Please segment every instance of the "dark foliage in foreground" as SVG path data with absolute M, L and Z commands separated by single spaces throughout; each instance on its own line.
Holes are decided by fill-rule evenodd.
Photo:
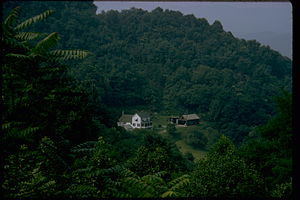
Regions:
M 267 106 L 266 110 L 258 110 L 270 103 L 261 103 L 261 98 L 268 98 L 277 92 L 276 87 L 284 83 L 289 83 L 289 61 L 272 51 L 263 47 L 257 49 L 261 53 L 265 51 L 274 56 L 272 63 L 265 55 L 260 59 L 266 64 L 253 70 L 243 71 L 236 67 L 230 69 L 217 62 L 220 58 L 217 49 L 199 48 L 207 51 L 201 61 L 194 66 L 185 63 L 165 65 L 159 64 L 165 53 L 147 54 L 150 58 L 129 57 L 135 62 L 145 59 L 151 67 L 156 66 L 159 74 L 166 77 L 165 83 L 142 78 L 150 73 L 137 73 L 137 77 L 129 71 L 125 71 L 128 77 L 114 73 L 121 65 L 110 66 L 115 62 L 110 62 L 108 70 L 100 71 L 101 65 L 87 64 L 93 61 L 93 55 L 87 56 L 98 51 L 63 50 L 66 44 L 66 33 L 62 31 L 63 37 L 55 32 L 44 34 L 30 31 L 30 27 L 54 14 L 54 10 L 49 10 L 23 21 L 19 21 L 20 7 L 15 7 L 2 22 L 3 30 L 1 44 L 4 61 L 2 68 L 2 114 L 3 182 L 1 186 L 5 198 L 51 198 L 158 197 L 292 197 L 292 95 L 285 90 L 275 99 L 277 111 L 275 116 L 264 125 L 252 131 L 254 137 L 239 148 L 227 137 L 223 135 L 211 149 L 205 158 L 200 159 L 196 167 L 188 160 L 182 156 L 174 144 L 153 131 L 141 131 L 127 132 L 122 129 L 113 127 L 115 120 L 111 113 L 104 105 L 109 103 L 103 97 L 112 97 L 117 87 L 112 85 L 124 86 L 120 81 L 137 79 L 146 80 L 144 84 L 153 84 L 145 93 L 155 89 L 156 83 L 161 89 L 168 88 L 169 93 L 153 93 L 148 102 L 142 94 L 140 104 L 152 102 L 155 110 L 160 103 L 167 110 L 174 105 L 182 109 L 196 109 L 200 112 L 207 112 L 207 118 L 219 122 L 225 133 L 236 141 L 240 141 L 241 132 L 249 133 L 248 126 L 262 123 L 238 117 L 237 113 L 242 112 L 257 100 L 257 119 L 273 106 Z M 135 26 L 121 29 L 104 25 L 111 23 L 116 24 L 127 17 L 138 20 L 142 19 L 158 28 L 163 28 L 167 15 L 171 15 L 167 22 L 182 26 L 171 17 L 176 16 L 189 28 L 194 23 L 203 23 L 204 32 L 184 32 L 185 41 L 190 37 L 198 37 L 188 34 L 199 33 L 198 40 L 204 42 L 201 38 L 206 30 L 211 34 L 226 34 L 217 22 L 210 26 L 202 19 L 198 20 L 191 16 L 183 16 L 179 13 L 157 9 L 150 13 L 134 9 L 120 13 L 112 11 L 91 18 L 109 31 L 108 27 L 115 30 L 110 39 L 106 35 L 102 35 L 103 40 L 113 41 L 104 49 L 110 51 L 111 45 L 122 44 L 117 40 L 136 42 L 137 36 L 126 37 L 117 32 L 134 30 Z M 90 91 L 67 72 L 68 66 L 74 64 L 80 69 L 72 75 L 77 73 L 90 80 L 88 71 L 94 66 L 101 76 L 108 75 L 108 80 L 102 79 L 110 90 L 99 85 Z M 62 19 L 83 9 L 90 12 L 94 10 L 90 2 L 86 4 L 81 2 L 48 2 L 52 6 L 66 11 L 58 13 Z M 221 72 L 233 79 L 220 78 L 223 82 L 236 83 L 230 94 L 226 89 L 226 84 L 220 89 L 219 78 L 196 78 L 218 76 Z M 196 82 L 183 90 L 175 91 L 179 83 L 189 85 L 190 81 L 187 76 Z M 220 99 L 209 100 L 211 86 L 216 89 Z M 202 96 L 194 99 L 193 95 L 206 95 L 209 103 L 208 107 L 203 107 Z M 153 43 L 149 40 L 144 51 L 158 51 Z M 184 59 L 192 55 L 187 48 L 186 53 L 180 60 L 187 62 L 193 61 L 194 57 Z M 77 43 L 74 36 L 70 35 L 73 45 L 81 45 L 80 36 Z M 132 97 L 127 93 L 129 102 L 137 104 L 136 96 Z M 157 37 L 170 37 L 162 31 L 158 30 Z M 104 64 L 109 55 L 115 55 L 117 48 L 114 53 L 103 56 L 100 60 Z M 183 92 L 192 101 L 182 101 Z M 78 23 L 71 20 L 66 23 L 66 27 Z M 80 17 L 89 17 L 88 12 L 81 12 Z M 117 102 L 112 101 L 110 106 L 114 108 L 118 107 Z M 31 4 L 43 7 L 44 3 L 36 2 Z M 220 105 L 222 97 L 226 99 L 226 104 Z M 98 24 L 89 24 L 86 26 L 97 28 Z M 175 34 L 182 36 L 181 32 L 174 28 Z M 205 55 L 216 56 L 207 61 Z M 239 41 L 248 45 L 257 43 Z M 89 66 L 85 74 L 83 65 Z M 57 42 L 62 37 L 62 46 Z M 146 15 L 136 19 L 135 15 Z M 78 64 L 74 62 L 86 58 Z M 238 132 L 228 133 L 230 129 Z M 147 69 L 133 65 L 138 69 Z M 260 71 L 268 68 L 272 71 Z M 121 101 L 124 96 L 117 96 Z M 34 27 L 41 31 L 46 29 Z M 159 71 L 166 68 L 165 73 Z M 266 85 L 260 86 L 264 80 Z M 142 87 L 146 85 L 136 83 Z M 229 119 L 234 121 L 228 124 Z M 209 48 L 218 47 L 214 45 Z

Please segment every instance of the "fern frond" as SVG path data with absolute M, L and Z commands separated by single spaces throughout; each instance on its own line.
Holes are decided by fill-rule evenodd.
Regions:
M 17 38 L 19 40 L 35 40 L 39 38 L 40 37 L 45 36 L 47 35 L 43 33 L 31 32 L 21 32 L 17 34 L 16 33 L 15 38 Z
M 93 147 L 95 146 L 94 145 L 98 142 L 96 141 L 89 141 L 82 143 L 74 147 L 71 150 L 72 153 L 86 153 L 88 154 L 93 152 L 97 149 Z
M 158 172 L 153 174 L 153 175 L 161 178 L 163 176 L 167 174 L 167 172 L 165 171 L 162 171 Z
M 82 169 L 78 169 L 72 172 L 75 174 L 79 174 L 82 173 L 89 172 L 94 168 L 92 167 L 87 167 Z
M 119 180 L 115 181 L 117 180 L 113 180 L 110 178 L 107 179 L 106 178 L 104 182 L 114 186 L 115 187 L 119 188 L 121 186 L 122 182 Z
M 77 59 L 82 59 L 88 55 L 88 51 L 82 50 L 54 50 L 50 52 L 49 53 L 49 61 L 61 61 Z
M 52 181 L 49 181 L 43 184 L 39 189 L 40 190 L 47 190 L 51 187 L 55 186 L 56 182 L 54 180 L 50 180 Z
M 48 10 L 38 15 L 28 19 L 23 22 L 14 28 L 15 31 L 20 31 L 27 27 L 28 27 L 33 24 L 39 21 L 45 20 L 48 17 L 54 13 L 54 10 Z
M 97 149 L 93 148 L 80 148 L 82 149 L 77 149 L 70 151 L 73 153 L 82 153 L 89 154 L 95 151 Z
M 9 37 L 3 36 L 3 35 L 7 34 L 5 33 L 4 32 L 2 36 L 2 40 L 3 44 L 4 44 L 10 47 L 11 48 L 16 48 L 14 47 L 21 48 L 27 51 L 28 49 L 29 51 L 29 47 L 25 44 L 24 43 L 19 41 L 15 38 L 13 37 Z
M 16 126 L 24 124 L 24 122 L 19 122 L 14 121 L 10 122 L 7 122 L 2 124 L 2 131 L 7 130 L 8 130 L 13 127 L 17 127 Z
M 120 174 L 124 177 L 132 177 L 137 178 L 138 177 L 135 173 L 130 170 L 126 168 L 123 168 L 123 169 Z
M 133 197 L 129 194 L 125 192 L 119 191 L 114 193 L 113 192 L 113 197 L 118 198 L 131 198 Z
M 163 198 L 169 198 L 178 197 L 178 194 L 176 192 L 172 191 L 168 191 L 164 193 L 160 196 Z
M 148 175 L 144 176 L 140 179 L 142 180 L 149 184 L 154 185 L 164 185 L 166 184 L 164 180 L 161 178 L 157 176 L 153 175 Z
M 106 173 L 105 172 L 103 169 L 99 169 L 91 171 L 90 175 L 93 176 L 97 176 L 95 177 L 101 176 Z
M 33 53 L 37 55 L 39 54 L 43 54 L 47 52 L 50 48 L 54 47 L 58 42 L 58 41 L 60 38 L 58 34 L 58 33 L 55 32 L 48 35 L 48 36 L 39 42 L 37 44 L 30 53 Z
M 175 179 L 170 182 L 169 183 L 168 185 L 172 187 L 178 184 L 178 183 L 183 184 L 188 183 L 189 181 L 189 175 L 185 174 Z
M 8 26 L 13 26 L 17 19 L 20 15 L 20 6 L 19 6 L 15 8 L 10 12 L 10 13 L 6 19 L 5 18 L 4 24 Z
M 57 147 L 54 145 L 53 141 L 51 141 L 48 137 L 44 137 L 43 139 L 42 137 L 41 144 L 42 146 L 46 146 L 47 148 L 44 149 L 49 149 L 49 147 L 53 150 L 57 151 Z
M 146 194 L 154 194 L 154 188 L 150 185 L 149 185 L 141 180 L 136 178 L 131 177 L 127 177 L 125 180 L 125 183 L 128 185 L 133 186 L 131 187 L 139 189 L 139 196 L 137 197 L 144 197 L 148 195 Z
M 175 190 L 175 191 L 179 189 L 181 189 L 187 186 L 187 184 L 188 186 L 190 182 L 189 179 L 184 179 L 182 180 L 172 187 L 171 190 Z
M 20 54 L 10 53 L 5 56 L 12 59 L 24 60 L 28 60 L 33 58 L 33 56 L 30 56 L 22 54 Z
M 29 127 L 23 128 L 24 122 L 18 122 L 12 121 L 14 122 L 9 122 L 2 124 L 2 131 L 5 131 L 7 133 L 6 136 L 11 137 L 23 138 L 34 133 L 39 130 L 39 127 Z
M 138 188 L 143 188 L 148 185 L 145 184 L 145 183 L 136 178 L 130 177 L 128 177 L 124 179 L 125 180 L 123 181 L 129 185 L 134 186 Z
M 39 127 L 29 127 L 19 132 L 19 135 L 23 137 L 27 136 L 36 132 L 39 130 Z
M 120 173 L 122 171 L 122 167 L 119 165 L 118 165 L 105 169 L 103 169 L 104 173 L 109 174 L 116 173 Z
M 2 124 L 2 131 L 9 130 L 12 124 L 12 122 L 10 122 Z
M 81 185 L 76 185 L 75 188 L 72 188 L 74 192 L 75 190 L 77 194 L 78 193 L 79 193 L 81 198 L 85 198 L 92 197 L 89 195 L 94 194 L 98 193 L 97 192 L 97 188 L 91 185 L 87 185 L 79 184 Z
M 189 187 L 190 182 L 189 179 L 189 175 L 185 175 L 179 177 L 171 181 L 168 185 L 172 187 L 166 192 L 161 195 L 161 197 L 178 197 L 179 194 L 183 195 L 182 194 L 182 190 L 184 191 L 185 188 Z
M 93 146 L 98 142 L 96 141 L 89 141 L 82 143 L 75 146 L 74 148 L 79 148 L 77 149 L 86 147 L 90 146 Z
M 154 189 L 152 186 L 145 184 L 143 188 L 142 189 L 142 193 L 138 196 L 141 197 L 154 197 L 155 190 Z
M 91 170 L 91 175 L 95 176 L 97 176 L 95 177 L 104 175 L 106 176 L 110 176 L 112 174 L 120 174 L 122 170 L 122 169 L 118 167 L 119 165 L 109 168 L 105 169 L 96 169 L 92 171 Z

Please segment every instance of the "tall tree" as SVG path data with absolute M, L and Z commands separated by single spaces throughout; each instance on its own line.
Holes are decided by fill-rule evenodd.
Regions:
M 260 134 L 258 138 L 252 139 L 240 148 L 239 152 L 248 164 L 253 164 L 260 173 L 264 176 L 265 182 L 265 187 L 267 188 L 269 196 L 278 197 L 290 197 L 292 194 L 292 165 L 293 161 L 292 156 L 292 140 L 293 136 L 292 121 L 293 123 L 292 114 L 292 94 L 283 90 L 282 95 L 275 98 L 277 113 L 273 118 L 269 119 L 267 124 L 259 127 L 256 131 Z
M 20 7 L 15 7 L 2 23 L 3 30 L 1 44 L 4 61 L 2 69 L 3 74 L 2 95 L 3 107 L 2 118 L 4 169 L 4 182 L 2 186 L 6 197 L 35 197 L 55 195 L 61 194 L 58 188 L 63 187 L 66 178 L 64 172 L 68 170 L 72 158 L 69 153 L 70 141 L 83 140 L 76 135 L 70 135 L 70 132 L 80 133 L 78 122 L 85 123 L 82 114 L 86 110 L 81 101 L 85 101 L 86 95 L 72 85 L 72 80 L 67 78 L 65 61 L 72 59 L 82 59 L 87 55 L 87 51 L 77 50 L 65 50 L 53 49 L 59 40 L 59 36 L 56 32 L 48 34 L 24 31 L 35 23 L 42 21 L 51 15 L 55 11 L 49 10 L 19 23 Z
M 4 123 L 3 127 L 9 132 L 4 136 L 28 140 L 30 137 L 26 137 L 37 131 L 44 132 L 48 132 L 51 136 L 55 136 L 51 133 L 58 120 L 54 118 L 58 111 L 58 101 L 66 101 L 71 100 L 69 103 L 74 103 L 78 101 L 75 96 L 81 92 L 75 88 L 70 84 L 72 80 L 67 78 L 65 73 L 66 65 L 62 62 L 72 59 L 79 59 L 83 58 L 87 55 L 87 51 L 77 50 L 65 50 L 53 49 L 59 40 L 59 35 L 55 32 L 48 35 L 36 32 L 24 32 L 23 30 L 40 21 L 44 20 L 54 12 L 53 10 L 46 11 L 41 14 L 17 24 L 17 20 L 20 13 L 20 7 L 16 7 L 4 21 L 2 24 L 3 30 L 2 38 L 3 56 L 4 60 L 3 67 L 3 78 L 2 97 L 4 110 L 2 119 Z M 69 121 L 73 115 L 77 115 L 73 112 L 65 113 L 61 109 L 60 114 L 69 115 Z M 77 95 L 77 98 L 82 98 L 82 95 Z M 65 94 L 71 94 L 66 97 Z
M 207 156 L 199 161 L 198 165 L 191 175 L 190 182 L 191 187 L 189 188 L 190 196 L 195 197 L 207 198 L 218 197 L 234 198 L 239 197 L 261 197 L 264 193 L 262 180 L 257 171 L 245 163 L 245 161 L 238 156 L 235 146 L 229 139 L 223 135 L 210 151 Z

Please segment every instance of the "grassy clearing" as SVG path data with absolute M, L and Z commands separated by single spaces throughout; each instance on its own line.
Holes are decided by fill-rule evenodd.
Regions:
M 183 155 L 189 152 L 190 153 L 194 156 L 195 160 L 196 161 L 197 161 L 202 158 L 206 155 L 208 151 L 204 149 L 198 149 L 193 147 L 193 146 L 186 144 L 182 138 L 187 132 L 191 127 L 176 126 L 176 129 L 178 133 L 175 137 L 171 135 L 168 134 L 166 130 L 167 124 L 169 123 L 168 120 L 170 116 L 155 114 L 154 114 L 152 118 L 152 121 L 154 129 L 158 131 L 158 133 L 174 141 L 180 151 Z M 215 143 L 216 139 L 219 135 L 217 131 L 212 128 L 211 127 L 207 122 L 201 121 L 199 125 L 197 127 L 202 130 L 202 133 L 207 136 L 208 140 L 208 142 L 207 147 L 214 143 Z
M 207 151 L 203 150 L 199 150 L 192 147 L 193 146 L 187 145 L 183 140 L 179 140 L 174 144 L 176 144 L 181 153 L 184 155 L 184 154 L 189 152 L 194 156 L 195 160 L 196 161 L 197 161 L 202 158 L 207 154 Z
M 162 115 L 156 114 L 154 114 L 152 118 L 152 121 L 154 128 L 166 128 L 166 127 L 168 123 L 169 116 Z
M 196 126 L 201 132 L 201 133 L 205 135 L 205 136 L 208 140 L 206 147 L 206 149 L 207 149 L 217 141 L 220 136 L 220 134 L 216 129 L 212 128 L 211 124 L 208 123 L 204 121 L 201 121 L 199 125 Z M 189 126 L 187 127 L 180 126 L 176 126 L 176 129 L 181 136 L 182 139 L 185 136 L 189 130 L 195 128 L 195 126 Z

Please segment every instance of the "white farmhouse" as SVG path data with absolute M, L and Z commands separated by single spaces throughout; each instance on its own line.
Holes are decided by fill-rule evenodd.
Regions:
M 141 112 L 137 113 L 133 114 L 135 115 L 130 115 L 122 113 L 122 115 L 119 119 L 118 126 L 122 126 L 123 127 L 127 130 L 138 128 L 148 128 L 146 129 L 152 128 L 152 122 L 149 114 L 144 112 Z

